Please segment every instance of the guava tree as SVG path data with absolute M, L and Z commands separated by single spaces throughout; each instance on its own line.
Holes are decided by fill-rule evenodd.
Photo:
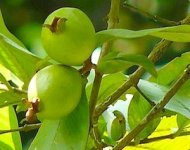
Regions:
M 3 20 L 2 14 L 0 13 L 0 99 L 0 149 L 5 150 L 22 150 L 22 145 L 20 132 L 27 132 L 33 130 L 39 130 L 30 145 L 28 150 L 70 150 L 111 149 L 115 150 L 128 149 L 144 149 L 148 148 L 159 149 L 190 149 L 189 125 L 190 113 L 190 80 L 190 53 L 188 52 L 174 59 L 158 69 L 153 65 L 163 57 L 168 48 L 175 42 L 190 42 L 190 15 L 178 22 L 171 21 L 163 18 L 146 13 L 126 3 L 121 7 L 127 7 L 148 18 L 167 25 L 168 26 L 158 28 L 139 30 L 139 31 L 117 28 L 117 25 L 120 20 L 119 16 L 121 4 L 121 0 L 111 0 L 110 9 L 107 16 L 107 29 L 96 32 L 92 23 L 87 14 L 77 8 L 65 7 L 56 10 L 49 15 L 42 26 L 41 38 L 47 57 L 43 58 L 31 53 L 27 50 L 25 45 L 9 32 Z M 126 52 L 120 52 L 116 51 L 111 48 L 114 42 L 119 39 L 128 40 L 140 38 L 146 36 L 150 36 L 163 39 L 155 45 L 148 56 L 140 54 L 130 54 Z M 22 122 L 25 126 L 20 126 L 17 118 L 18 112 L 25 112 Z M 93 63 L 93 52 L 99 52 L 98 61 Z M 125 73 L 131 66 L 139 66 L 131 73 Z M 176 129 L 171 132 L 168 128 Z

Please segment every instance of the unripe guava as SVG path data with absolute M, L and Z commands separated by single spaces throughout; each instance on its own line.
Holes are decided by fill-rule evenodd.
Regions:
M 45 50 L 50 57 L 57 61 L 66 65 L 73 66 L 81 65 L 91 54 L 93 51 L 95 47 L 95 30 L 92 23 L 91 22 L 87 15 L 80 10 L 76 8 L 72 8 L 66 7 L 65 8 L 61 8 L 51 13 L 47 18 L 44 23 L 42 30 L 41 36 L 43 45 Z
M 115 115 L 116 118 L 113 120 L 111 127 L 111 138 L 116 141 L 122 138 L 124 135 L 126 131 L 126 124 L 125 119 L 122 113 L 116 110 L 112 113 Z
M 28 101 L 32 104 L 33 108 L 32 109 L 36 111 L 38 119 L 42 120 L 45 119 L 59 119 L 67 115 L 73 111 L 79 103 L 82 91 L 82 80 L 81 76 L 77 70 L 73 68 L 68 66 L 58 65 L 51 65 L 44 68 L 35 74 L 29 84 L 28 91 Z

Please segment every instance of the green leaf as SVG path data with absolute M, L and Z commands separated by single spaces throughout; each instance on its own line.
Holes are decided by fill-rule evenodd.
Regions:
M 132 99 L 130 100 L 128 108 L 127 118 L 128 126 L 130 127 L 130 131 L 136 127 L 149 112 L 152 108 L 152 107 L 139 93 L 135 92 Z M 147 138 L 157 127 L 160 122 L 160 118 L 157 118 L 150 122 L 149 123 L 135 138 L 135 140 L 138 144 L 140 141 L 141 140 Z
M 169 28 L 165 30 L 165 29 L 160 32 L 155 32 L 149 34 L 152 36 L 153 36 L 169 40 L 169 41 L 182 42 L 190 42 L 190 25 L 178 25 L 180 26 L 169 27 Z
M 4 35 L 8 38 L 15 42 L 16 43 L 20 46 L 24 48 L 25 47 L 22 42 L 19 41 L 13 34 L 9 32 L 4 22 L 1 11 L 0 9 L 0 33 Z
M 143 80 L 140 80 L 138 86 L 143 93 L 151 100 L 156 103 L 158 103 L 161 99 L 162 101 L 163 96 L 166 94 L 169 89 L 169 87 L 163 86 L 158 84 Z M 190 119 L 190 102 L 189 97 L 185 96 L 187 95 L 182 95 L 179 93 L 178 93 L 174 95 L 169 102 L 165 107 L 165 108 L 169 110 L 180 114 Z
M 0 108 L 0 130 L 6 130 L 18 128 L 18 124 L 16 115 L 14 110 L 13 107 L 3 107 L 5 108 Z M 0 136 L 0 150 L 22 150 L 22 146 L 19 132 L 10 132 L 12 133 L 2 134 Z
M 181 133 L 184 129 L 186 126 L 190 124 L 190 119 L 185 117 L 185 116 L 178 114 L 177 117 L 177 121 L 178 129 L 177 134 Z
M 88 104 L 85 93 L 83 93 L 83 95 L 79 104 L 77 108 L 70 114 L 66 117 L 61 120 L 47 120 L 42 123 L 42 127 L 40 128 L 38 133 L 29 149 L 30 150 L 38 149 L 41 150 L 76 150 L 83 150 L 85 149 L 88 136 L 89 126 Z
M 8 89 L 11 90 L 12 90 L 12 88 L 9 83 L 3 75 L 3 74 L 0 73 L 0 81 L 5 84 Z
M 124 39 L 128 39 L 137 38 L 149 35 L 157 37 L 166 39 L 167 40 L 179 42 L 190 42 L 190 25 L 178 25 L 180 26 L 167 27 L 151 29 L 148 29 L 136 31 L 125 29 L 114 29 L 104 30 L 96 33 L 96 35 L 97 45 L 101 45 L 103 43 L 107 41 L 114 40 L 119 38 Z
M 114 73 L 119 72 L 125 70 L 134 65 L 140 65 L 142 66 L 149 72 L 154 76 L 158 75 L 157 74 L 155 68 L 153 64 L 146 56 L 133 54 L 129 54 L 114 52 L 112 52 L 102 58 L 97 68 L 101 73 L 106 74 Z
M 150 81 L 158 83 L 158 84 L 167 85 L 171 84 L 173 81 L 177 79 L 184 70 L 186 67 L 190 62 L 190 52 L 187 52 L 181 55 L 183 56 L 179 57 L 178 57 L 174 59 L 161 68 L 157 71 L 157 76 L 156 78 L 152 77 L 151 76 Z
M 108 96 L 120 87 L 127 79 L 127 77 L 122 73 L 117 73 L 109 75 L 103 77 L 101 84 L 101 86 L 99 92 L 98 99 L 98 103 L 100 103 L 104 101 L 107 96 Z M 87 93 L 87 97 L 89 100 L 90 96 L 92 87 L 92 84 L 88 85 L 88 86 L 86 90 Z
M 19 103 L 23 100 L 21 99 L 27 96 L 26 95 L 15 93 L 14 93 L 10 91 L 5 91 L 7 92 L 1 92 L 0 95 L 0 108 L 11 105 Z
M 6 37 L 4 35 L 0 34 L 0 54 L 1 60 L 0 58 L 0 63 L 12 72 L 20 79 L 27 84 L 31 78 L 35 73 L 36 69 L 36 66 L 37 62 L 41 60 L 41 59 L 33 55 L 22 47 L 12 41 Z
M 11 71 L 6 68 L 0 63 L 0 72 L 6 80 L 6 81 L 10 81 L 8 82 L 11 86 L 15 86 L 16 84 L 17 87 L 22 88 L 23 84 L 24 83 L 20 80 L 19 79 L 19 78 L 14 75 Z M 12 84 L 13 82 L 14 84 L 14 85 Z

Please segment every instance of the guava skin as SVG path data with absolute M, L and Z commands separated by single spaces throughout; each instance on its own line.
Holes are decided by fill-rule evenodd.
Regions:
M 67 115 L 73 111 L 79 103 L 82 92 L 82 80 L 81 76 L 77 70 L 73 68 L 68 66 L 58 65 L 51 65 L 44 68 L 35 74 L 29 84 L 28 91 L 28 101 L 32 103 L 36 98 L 38 101 L 37 116 L 39 120 L 48 119 L 59 119 Z
M 59 62 L 65 65 L 74 66 L 82 65 L 85 60 L 91 55 L 95 47 L 95 30 L 93 25 L 87 15 L 80 10 L 76 8 L 72 8 L 66 7 L 65 8 L 61 8 L 51 13 L 47 18 L 44 23 L 41 34 L 42 43 L 44 47 L 45 50 L 50 57 Z M 55 27 L 51 31 L 51 26 Z

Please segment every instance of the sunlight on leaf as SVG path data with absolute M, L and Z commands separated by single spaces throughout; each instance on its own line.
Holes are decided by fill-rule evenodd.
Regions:
M 17 118 L 14 110 L 13 107 L 3 107 L 5 108 L 0 108 L 0 130 L 6 130 L 16 128 L 18 128 Z M 11 132 L 13 133 L 9 133 L 0 135 L 0 149 L 5 150 L 22 150 L 22 146 L 20 136 L 21 135 L 17 132 Z
M 27 84 L 31 78 L 35 73 L 36 70 L 35 66 L 37 63 L 37 62 L 41 60 L 41 59 L 33 55 L 29 52 L 27 52 L 21 47 L 6 37 L 1 34 L 0 35 L 0 58 L 1 56 L 0 62 L 1 64 L 12 72 L 23 81 Z
M 169 135 L 175 132 L 177 128 L 176 120 L 176 116 L 172 116 L 174 117 L 167 118 L 163 118 L 160 124 L 159 125 L 156 130 L 149 138 L 150 140 L 152 137 L 152 142 L 147 143 L 143 144 L 140 144 L 136 146 L 128 146 L 123 150 L 145 150 L 149 149 L 160 150 L 186 150 L 190 149 L 190 135 L 179 136 L 171 139 L 172 138 L 165 138 L 165 136 Z M 158 137 L 163 137 L 154 141 L 153 142 L 154 137 L 155 139 Z M 190 131 L 190 129 L 187 130 Z

